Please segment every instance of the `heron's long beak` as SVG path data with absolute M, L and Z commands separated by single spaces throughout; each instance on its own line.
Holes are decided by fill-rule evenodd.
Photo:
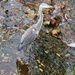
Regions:
M 48 6 L 44 6 L 44 8 L 48 8 L 52 9 L 54 7 L 50 5 L 46 5 Z
M 50 5 L 46 8 L 48 8 L 52 9 L 54 7 Z

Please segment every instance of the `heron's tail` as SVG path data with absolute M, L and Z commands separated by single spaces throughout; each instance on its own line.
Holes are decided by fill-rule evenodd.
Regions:
M 19 44 L 18 47 L 18 51 L 19 51 L 23 48 L 22 44 Z

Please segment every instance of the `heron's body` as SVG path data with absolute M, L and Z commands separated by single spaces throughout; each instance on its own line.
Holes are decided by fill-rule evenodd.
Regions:
M 38 21 L 35 25 L 34 23 L 30 28 L 28 28 L 22 36 L 21 41 L 20 39 L 20 43 L 18 47 L 18 50 L 20 50 L 24 47 L 26 47 L 30 45 L 36 38 L 38 35 L 41 28 L 43 22 L 43 18 L 42 9 L 44 8 L 48 8 L 52 7 L 44 3 L 42 3 L 39 7 L 39 12 L 40 16 Z

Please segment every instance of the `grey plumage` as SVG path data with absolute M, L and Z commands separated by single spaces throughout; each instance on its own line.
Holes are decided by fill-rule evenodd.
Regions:
M 42 9 L 45 8 L 52 8 L 52 6 L 45 4 L 47 3 L 42 3 L 39 7 L 39 11 L 40 17 L 37 23 L 32 25 L 30 28 L 28 28 L 22 36 L 21 41 L 20 39 L 20 44 L 18 46 L 18 50 L 20 50 L 24 47 L 28 47 L 36 38 L 38 35 L 42 25 L 43 21 L 43 17 L 44 17 L 42 13 Z
M 22 36 L 20 43 L 18 47 L 18 51 L 19 50 L 23 47 L 25 47 L 29 45 L 34 41 L 37 36 L 36 32 L 35 31 L 37 30 L 33 29 L 34 27 L 34 25 L 32 26 L 26 30 L 26 31 Z

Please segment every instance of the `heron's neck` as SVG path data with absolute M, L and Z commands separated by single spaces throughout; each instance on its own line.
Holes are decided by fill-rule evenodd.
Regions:
M 42 12 L 42 7 L 40 5 L 39 10 L 39 12 L 38 12 L 41 17 L 43 13 Z
M 39 8 L 39 19 L 36 25 L 36 29 L 39 31 L 41 28 L 43 22 L 43 18 L 44 16 L 42 12 L 42 8 Z

